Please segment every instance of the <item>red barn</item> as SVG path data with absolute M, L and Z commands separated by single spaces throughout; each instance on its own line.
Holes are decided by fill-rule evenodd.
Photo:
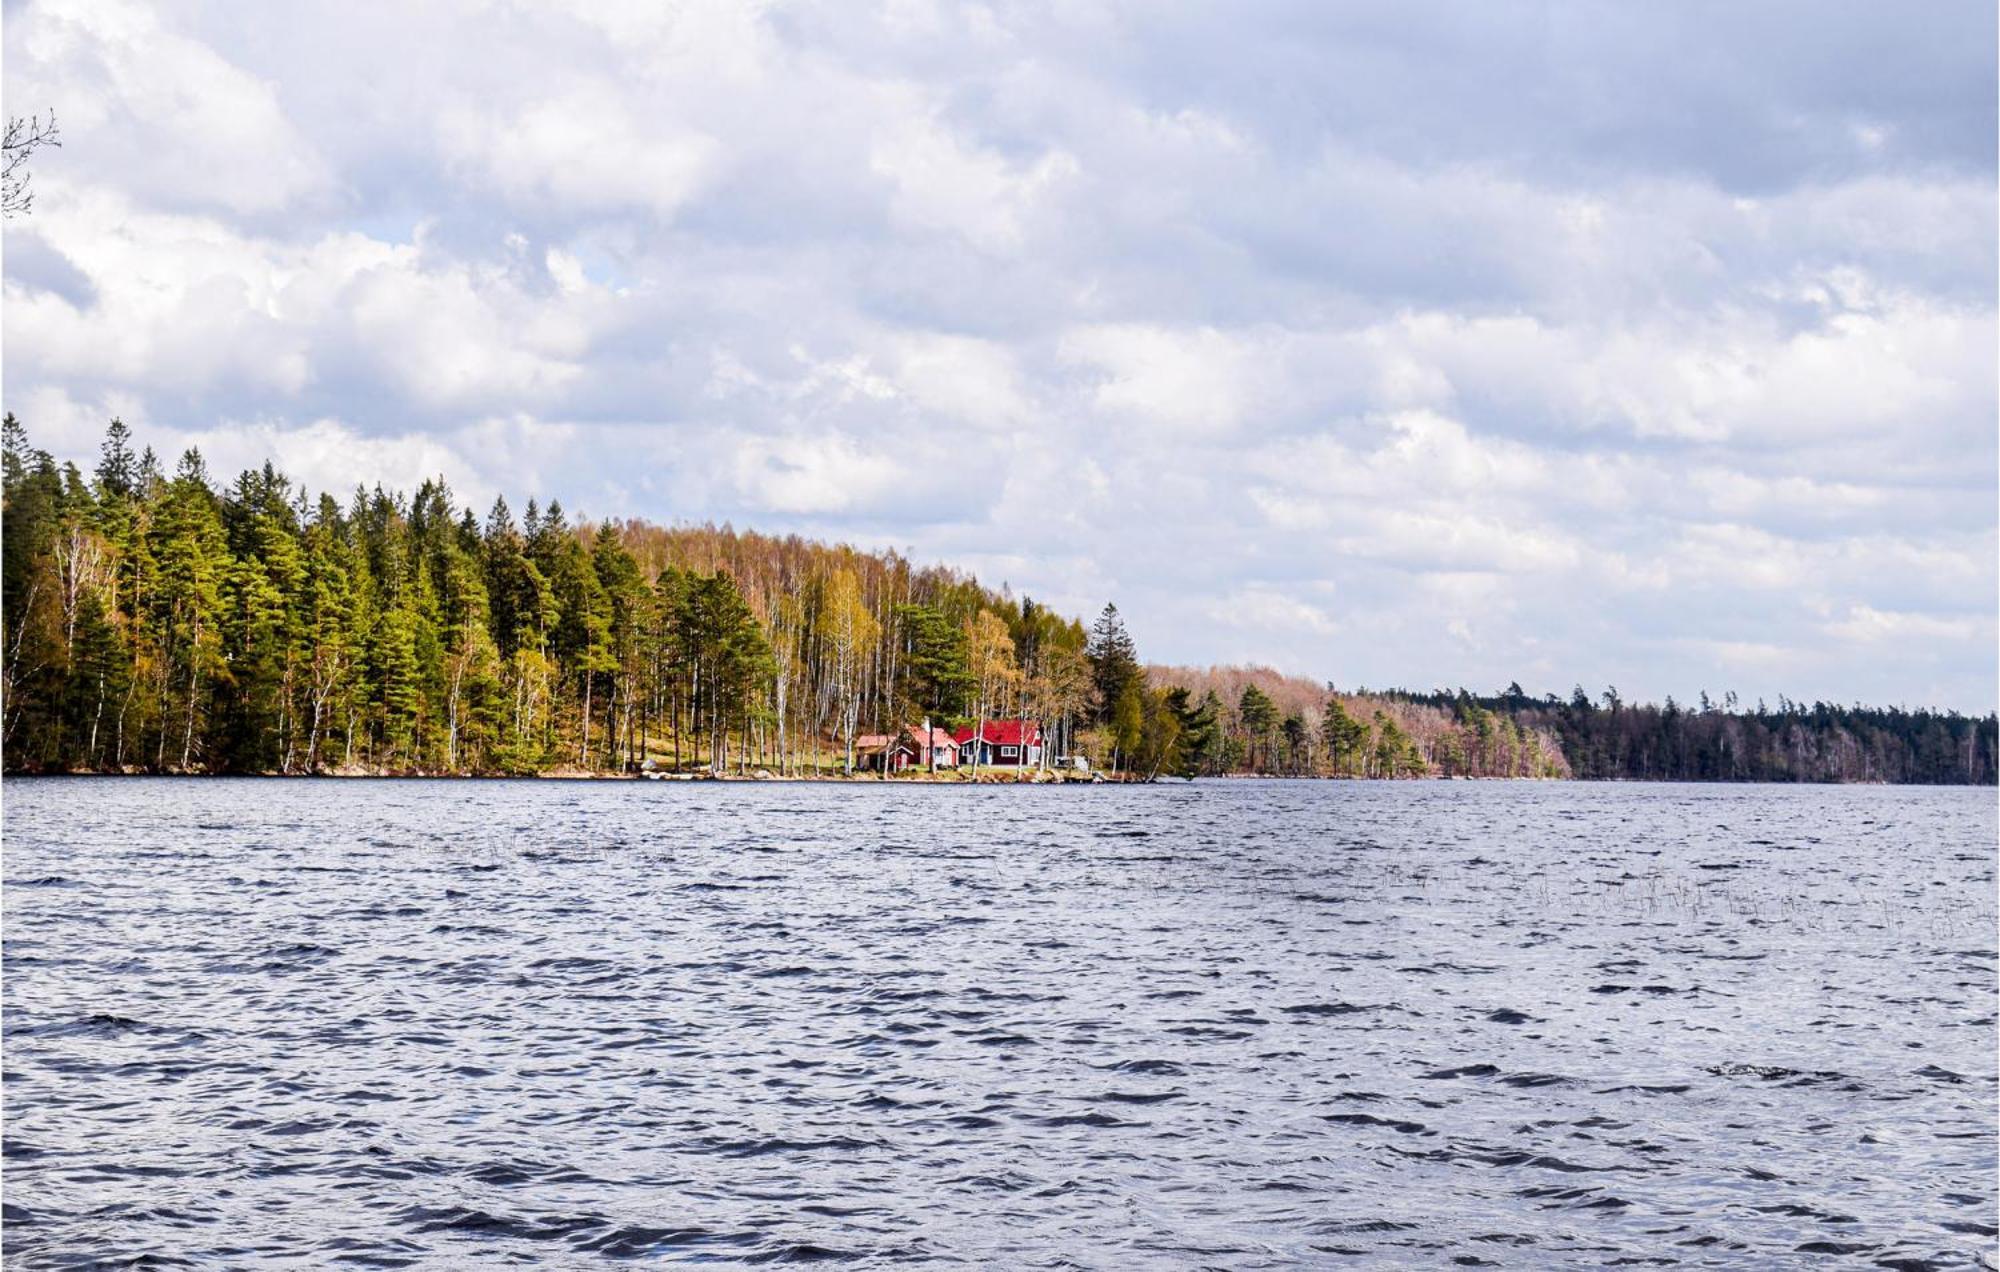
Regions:
M 959 745 L 962 763 L 973 764 L 976 746 L 977 763 L 982 766 L 1023 767 L 1039 765 L 1043 752 L 1043 739 L 1038 723 L 1023 719 L 984 721 L 979 729 L 976 743 L 974 729 L 967 727 L 954 731 L 953 738 Z

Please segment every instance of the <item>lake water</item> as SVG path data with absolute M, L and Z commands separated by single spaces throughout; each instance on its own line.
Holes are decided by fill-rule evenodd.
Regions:
M 742 1263 L 812 1259 L 1076 1267 L 1808 1265 L 1991 1267 L 1995 1258 L 1995 793 L 1984 790 L 1242 781 L 1112 788 L 12 779 L 5 784 L 5 1243 L 10 1267 L 147 1259 L 152 1267 L 594 1265 L 616 1257 Z

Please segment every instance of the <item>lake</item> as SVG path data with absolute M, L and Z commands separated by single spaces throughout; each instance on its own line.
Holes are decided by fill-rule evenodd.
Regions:
M 57 779 L 5 783 L 5 1239 L 9 1265 L 50 1267 L 146 1257 L 152 1267 L 591 1265 L 613 1259 L 1093 1267 L 1757 1265 L 1976 1267 L 1995 1255 L 1995 792 L 1961 789 L 1223 781 L 1135 788 L 327 780 Z

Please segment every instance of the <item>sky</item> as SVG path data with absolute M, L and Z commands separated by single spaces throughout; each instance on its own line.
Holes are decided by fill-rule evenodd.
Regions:
M 1345 686 L 1603 691 L 1632 699 L 1738 695 L 1993 710 L 1996 700 L 1996 16 L 1992 3 L 1171 4 L 1152 0 L 982 4 L 491 2 L 5 0 L 3 81 L 9 114 L 56 111 L 64 145 L 34 157 L 34 211 L 5 226 L 4 399 L 40 446 L 87 463 L 114 414 L 171 462 L 191 444 L 223 475 L 268 459 L 317 490 L 443 477 L 469 503 L 559 497 L 572 516 L 710 521 L 902 549 L 1087 618 L 1114 600 L 1151 661 L 1267 664 Z

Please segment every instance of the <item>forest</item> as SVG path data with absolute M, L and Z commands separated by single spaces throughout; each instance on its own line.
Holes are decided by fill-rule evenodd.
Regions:
M 434 480 L 406 496 L 376 487 L 340 499 L 303 490 L 268 464 L 218 486 L 197 451 L 181 455 L 171 475 L 114 420 L 90 475 L 31 446 L 23 424 L 6 416 L 0 610 L 5 767 L 16 772 L 583 774 L 657 768 L 791 776 L 852 774 L 855 737 L 927 718 L 946 724 L 1020 716 L 1041 721 L 1056 754 L 1087 753 L 1115 771 L 1153 776 L 1172 767 L 1166 695 L 1149 687 L 1117 610 L 1109 605 L 1093 629 L 944 567 L 917 567 L 901 556 L 707 526 L 669 528 L 638 521 L 573 521 L 558 501 L 513 512 L 503 498 L 480 516 Z
M 1517 683 L 1487 696 L 1464 690 L 1348 692 L 1264 667 L 1149 667 L 1151 680 L 1205 701 L 1223 722 L 1218 738 L 1189 758 L 1193 770 L 1207 775 L 1241 771 L 1248 765 L 1280 774 L 1557 777 L 1599 780 L 1934 784 L 1995 784 L 2000 720 L 1948 712 L 1796 702 L 1787 698 L 1743 710 L 1732 693 L 1715 702 L 1704 691 L 1695 705 L 1626 703 L 1613 687 L 1594 697 L 1578 685 L 1567 698 L 1529 696 Z M 1275 712 L 1282 726 L 1255 757 L 1245 719 L 1263 722 Z M 1400 745 L 1406 754 L 1399 765 L 1388 757 Z
M 1411 701 L 1464 714 L 1493 716 L 1556 739 L 1575 777 L 1587 779 L 1934 784 L 1995 784 L 1999 722 L 1992 714 L 1977 719 L 1953 712 L 1798 702 L 1782 697 L 1774 709 L 1760 700 L 1752 709 L 1742 710 L 1732 692 L 1716 703 L 1704 691 L 1692 707 L 1669 698 L 1662 705 L 1623 703 L 1614 687 L 1594 698 L 1578 685 L 1567 699 L 1529 697 L 1516 683 L 1492 697 L 1475 698 L 1465 692 L 1416 696 Z
M 929 720 L 948 726 L 1019 716 L 1040 722 L 1049 741 L 1041 766 L 1072 755 L 1123 778 L 1244 774 L 1386 778 L 1473 776 L 1806 781 L 1994 782 L 1995 719 L 1781 701 L 1779 710 L 1625 705 L 1615 695 L 1530 698 L 1515 685 L 1497 695 L 1348 691 L 1259 668 L 1146 667 L 1114 604 L 1089 625 L 942 565 L 915 565 L 903 555 L 717 527 L 571 518 L 560 503 L 463 507 L 440 479 L 406 495 L 376 486 L 339 498 L 301 488 L 268 464 L 220 484 L 191 449 L 170 473 L 114 419 L 90 474 L 31 446 L 25 427 L 9 413 L 4 434 L 4 537 L 0 539 L 0 747 L 7 772 L 586 774 L 656 769 L 797 777 L 854 775 L 857 738 Z

